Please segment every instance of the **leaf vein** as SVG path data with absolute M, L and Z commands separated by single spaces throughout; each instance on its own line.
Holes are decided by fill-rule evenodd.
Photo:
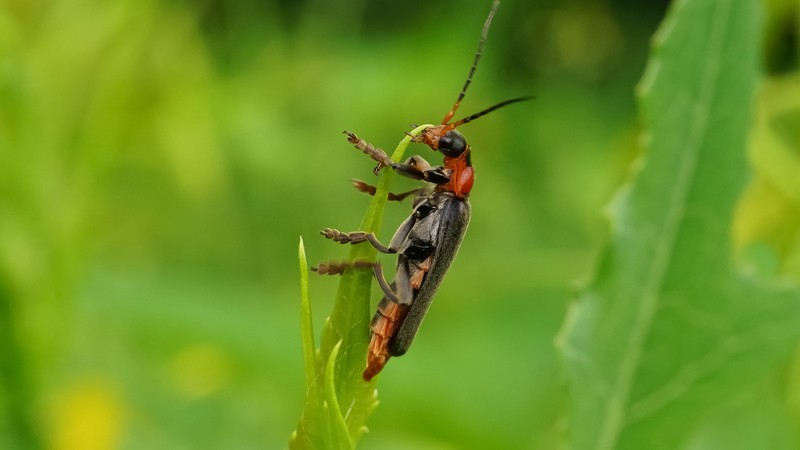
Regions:
M 631 394 L 643 349 L 659 304 L 661 288 L 669 266 L 680 226 L 684 217 L 686 201 L 690 192 L 699 154 L 709 127 L 708 120 L 709 106 L 713 98 L 720 71 L 720 55 L 724 41 L 723 37 L 730 20 L 731 0 L 714 2 L 720 10 L 714 15 L 709 42 L 709 54 L 714 56 L 707 59 L 702 68 L 700 87 L 692 115 L 692 124 L 687 137 L 674 189 L 666 205 L 666 219 L 656 244 L 651 264 L 643 285 L 641 297 L 620 363 L 617 379 L 613 384 L 610 397 L 607 401 L 596 449 L 613 449 L 626 422 L 625 408 Z

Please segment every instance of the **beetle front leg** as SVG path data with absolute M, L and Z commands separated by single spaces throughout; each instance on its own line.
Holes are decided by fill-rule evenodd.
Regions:
M 372 232 L 368 233 L 363 231 L 358 231 L 347 233 L 331 228 L 326 228 L 320 232 L 320 234 L 331 240 L 344 244 L 356 244 L 367 241 L 377 250 L 380 252 L 389 254 L 396 253 L 395 249 L 383 245 Z
M 345 130 L 343 133 L 347 135 L 347 140 L 357 148 L 367 155 L 372 159 L 378 163 L 378 164 L 373 171 L 376 176 L 383 167 L 390 166 L 395 162 L 387 155 L 385 151 L 367 142 L 353 133 Z
M 389 166 L 399 174 L 417 180 L 421 180 L 436 184 L 443 184 L 450 181 L 451 170 L 440 167 L 432 167 L 425 159 L 418 155 L 414 155 L 407 159 L 405 163 L 393 163 Z
M 366 154 L 378 164 L 373 171 L 376 175 L 385 167 L 390 167 L 398 173 L 402 175 L 413 179 L 426 181 L 437 184 L 444 184 L 450 181 L 451 171 L 442 167 L 431 167 L 430 164 L 421 157 L 416 155 L 411 157 L 404 163 L 396 163 L 387 155 L 385 151 L 367 142 L 353 133 L 345 130 L 344 132 L 347 136 L 347 140 L 357 148 Z

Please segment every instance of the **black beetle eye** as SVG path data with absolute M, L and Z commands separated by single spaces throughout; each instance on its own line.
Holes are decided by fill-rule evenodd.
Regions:
M 457 157 L 463 153 L 466 148 L 466 139 L 461 133 L 455 130 L 451 130 L 439 139 L 438 148 L 443 154 L 449 157 Z

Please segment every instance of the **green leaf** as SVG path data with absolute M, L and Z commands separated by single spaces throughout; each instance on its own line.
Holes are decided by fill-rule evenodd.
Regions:
M 752 383 L 766 378 L 790 353 L 800 336 L 800 294 L 796 287 L 777 287 L 741 274 L 732 258 L 731 225 L 734 207 L 747 177 L 745 149 L 757 76 L 759 35 L 759 3 L 749 0 L 689 0 L 674 3 L 658 34 L 639 93 L 646 147 L 636 178 L 622 188 L 610 207 L 611 239 L 596 269 L 595 278 L 572 307 L 559 339 L 570 388 L 571 421 L 570 438 L 572 449 L 673 449 L 691 445 L 695 436 L 709 426 L 705 421 L 726 414 Z M 740 441 L 739 448 L 770 448 L 766 438 L 758 443 Z
M 330 425 L 330 436 L 327 445 L 328 448 L 349 449 L 354 449 L 354 444 L 350 437 L 348 427 L 336 395 L 335 370 L 335 362 L 341 345 L 341 341 L 334 346 L 331 352 L 327 362 L 324 379 L 325 391 L 325 404 L 327 408 L 328 418 Z
M 319 365 L 315 357 L 312 316 L 308 292 L 308 266 L 302 237 L 299 243 L 298 253 L 300 274 L 301 307 L 300 311 L 301 323 L 301 337 L 304 361 L 304 367 L 306 382 L 306 395 L 303 413 L 298 430 L 293 433 L 290 439 L 290 448 L 308 448 L 313 447 L 313 442 L 323 439 L 315 435 L 326 427 L 324 410 L 322 386 L 316 382 L 319 378 Z
M 308 391 L 317 390 L 318 386 L 314 383 L 317 377 L 315 366 L 314 350 L 313 325 L 311 309 L 308 292 L 308 266 L 302 236 L 300 239 L 298 253 L 300 268 L 301 294 L 301 335 L 304 360 L 304 366 L 306 378 L 306 388 Z
M 371 270 L 347 270 L 342 276 L 332 312 L 324 327 L 311 381 L 309 381 L 309 352 L 306 347 L 306 341 L 312 342 L 310 316 L 310 307 L 301 306 L 303 319 L 302 327 L 307 384 L 307 395 L 304 409 L 298 428 L 290 438 L 290 449 L 318 448 L 352 448 L 366 429 L 366 420 L 378 404 L 375 387 L 378 376 L 368 383 L 363 380 L 362 373 L 365 368 L 369 333 L 368 325 L 372 313 L 370 306 L 370 295 L 373 275 Z M 393 173 L 389 170 L 384 170 L 378 183 L 376 192 L 358 229 L 367 232 L 378 232 Z M 374 260 L 377 252 L 371 245 L 355 245 L 350 249 L 349 260 Z M 417 127 L 401 140 L 392 156 L 393 160 L 400 161 L 413 137 L 432 125 L 426 124 Z M 301 247 L 301 294 L 307 297 L 307 281 L 302 280 L 307 274 L 305 255 Z M 343 440 L 341 433 L 343 424 L 347 431 L 347 439 Z M 325 382 L 320 389 L 319 380 L 324 378 Z M 341 410 L 339 405 L 344 405 L 345 411 Z

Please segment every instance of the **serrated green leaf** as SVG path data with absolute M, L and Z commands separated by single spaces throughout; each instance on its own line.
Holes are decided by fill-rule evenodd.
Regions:
M 732 258 L 731 224 L 734 207 L 746 179 L 745 146 L 758 70 L 759 3 L 748 0 L 689 0 L 674 3 L 655 40 L 653 52 L 640 89 L 640 101 L 647 148 L 635 179 L 621 190 L 609 210 L 612 238 L 600 261 L 594 280 L 572 307 L 559 340 L 564 357 L 571 398 L 570 440 L 572 449 L 675 449 L 688 445 L 709 419 L 720 413 L 752 383 L 766 376 L 782 358 L 786 358 L 800 337 L 800 294 L 797 287 L 778 288 L 740 274 Z M 743 441 L 739 448 L 771 448 L 763 439 L 756 444 Z

